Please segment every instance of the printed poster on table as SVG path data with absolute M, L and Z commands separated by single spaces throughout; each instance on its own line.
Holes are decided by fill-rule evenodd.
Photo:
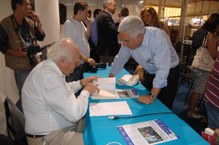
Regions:
M 141 145 L 145 144 L 146 145 L 150 145 L 157 144 L 169 141 L 178 139 L 177 135 L 171 130 L 160 120 L 152 120 L 150 121 L 142 122 L 133 124 L 129 124 L 120 126 L 117 126 L 117 128 L 125 140 L 128 145 Z

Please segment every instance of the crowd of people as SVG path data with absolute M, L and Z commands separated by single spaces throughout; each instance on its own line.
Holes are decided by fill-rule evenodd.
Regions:
M 138 98 L 138 102 L 146 105 L 153 103 L 155 99 L 158 99 L 171 110 L 176 94 L 180 71 L 179 61 L 179 57 L 173 46 L 168 28 L 160 19 L 158 14 L 154 8 L 150 7 L 145 7 L 138 16 L 132 16 L 127 8 L 123 8 L 119 14 L 119 18 L 117 22 L 113 19 L 116 9 L 116 0 L 104 0 L 102 9 L 95 9 L 93 13 L 93 20 L 91 20 L 91 11 L 87 2 L 75 2 L 73 8 L 73 15 L 64 22 L 64 38 L 54 43 L 48 50 L 46 60 L 40 61 L 35 49 L 40 49 L 37 44 L 37 40 L 42 41 L 46 36 L 39 17 L 32 8 L 29 0 L 11 0 L 12 14 L 4 19 L 0 22 L 0 50 L 5 56 L 6 67 L 13 69 L 20 97 L 18 103 L 19 109 L 25 114 L 25 131 L 29 145 L 41 145 L 45 144 L 54 145 L 58 144 L 73 145 L 84 145 L 83 134 L 85 126 L 84 121 L 84 116 L 88 107 L 88 100 L 89 96 L 99 91 L 98 86 L 94 85 L 93 81 L 97 79 L 97 75 L 87 78 L 83 78 L 84 64 L 87 63 L 93 65 L 98 62 L 113 64 L 108 77 L 114 77 L 119 73 L 130 58 L 134 59 L 139 65 L 137 69 L 143 69 L 143 77 L 140 81 L 150 93 L 142 95 Z M 219 32 L 219 14 L 214 12 L 208 19 L 198 32 L 203 32 L 203 37 L 198 39 L 202 42 L 203 38 L 207 38 L 207 47 L 212 58 L 216 60 L 211 72 L 195 70 L 196 76 L 194 88 L 189 103 L 188 116 L 199 120 L 202 116 L 196 112 L 195 107 L 200 94 L 204 94 L 205 103 L 208 120 L 208 126 L 213 129 L 218 133 L 219 127 L 219 57 L 217 48 L 219 44 L 218 36 Z M 38 62 L 32 63 L 33 58 Z

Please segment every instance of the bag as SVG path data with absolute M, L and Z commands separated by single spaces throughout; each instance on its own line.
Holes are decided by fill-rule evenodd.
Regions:
M 206 46 L 208 35 L 203 39 L 203 42 L 201 46 L 201 47 L 198 48 L 196 52 L 196 56 L 195 54 L 192 64 L 192 67 L 203 71 L 208 71 L 209 73 L 212 69 L 214 62 L 214 61 L 210 55 L 208 49 L 207 50 Z

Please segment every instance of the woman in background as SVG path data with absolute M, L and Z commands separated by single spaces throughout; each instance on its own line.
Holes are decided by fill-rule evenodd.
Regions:
M 219 31 L 219 15 L 218 13 L 214 13 L 210 15 L 207 20 L 200 29 L 197 30 L 193 35 L 193 39 L 192 46 L 195 48 L 199 48 L 202 44 L 204 38 L 207 37 L 207 48 L 211 57 L 215 60 L 217 56 L 217 42 L 216 35 Z M 201 95 L 204 93 L 207 81 L 208 81 L 209 73 L 209 72 L 196 69 L 194 69 L 194 77 L 195 75 L 194 81 L 195 79 L 192 93 L 188 102 L 188 106 L 187 117 L 195 119 L 200 119 L 204 117 L 201 115 L 196 111 L 195 110 L 197 103 Z
M 161 21 L 160 20 L 160 19 L 156 11 L 153 7 L 146 7 L 141 11 L 140 16 L 145 25 L 145 26 L 149 26 L 156 27 L 162 29 L 169 35 L 169 31 L 167 26 Z

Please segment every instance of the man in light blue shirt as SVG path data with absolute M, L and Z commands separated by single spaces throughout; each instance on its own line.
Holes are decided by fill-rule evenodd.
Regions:
M 173 47 L 169 38 L 166 33 L 162 30 L 154 27 L 145 27 L 143 22 L 137 17 L 133 16 L 129 16 L 124 18 L 120 24 L 118 29 L 119 33 L 118 37 L 122 44 L 119 52 L 116 56 L 113 63 L 112 68 L 110 72 L 110 76 L 114 76 L 114 75 L 118 74 L 130 57 L 131 55 L 135 59 L 138 64 L 142 66 L 147 73 L 144 74 L 145 80 L 141 83 L 150 91 L 149 95 L 140 96 L 138 100 L 140 103 L 151 104 L 157 96 L 161 102 L 162 101 L 167 107 L 171 109 L 175 97 L 176 91 L 179 75 L 179 60 L 178 56 Z

